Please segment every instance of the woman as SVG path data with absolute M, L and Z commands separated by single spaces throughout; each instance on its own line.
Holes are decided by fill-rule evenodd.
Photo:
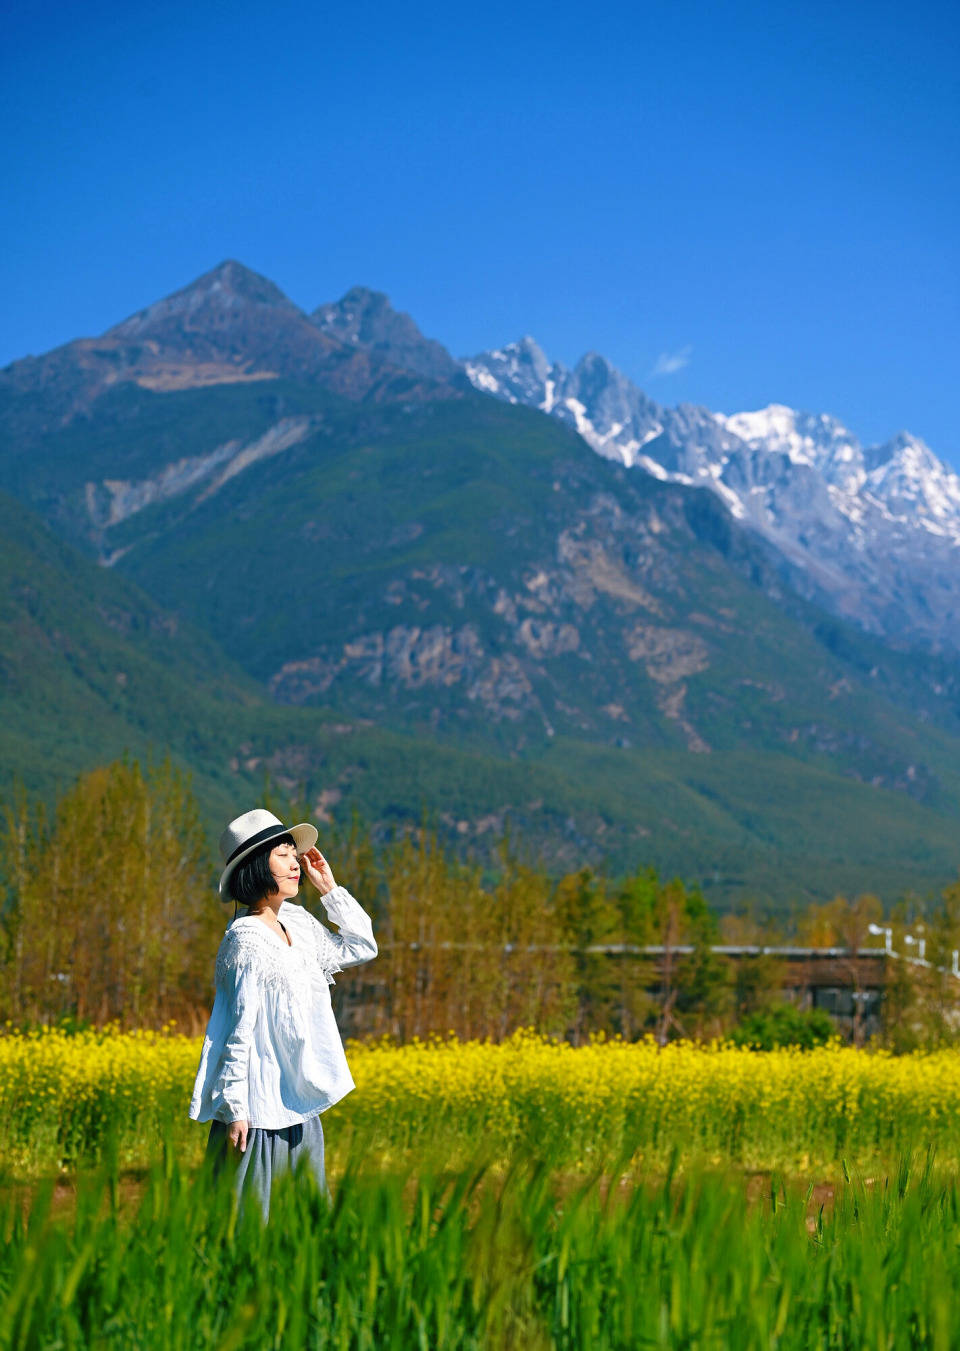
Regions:
M 227 927 L 217 954 L 215 999 L 203 1045 L 188 1116 L 211 1125 L 207 1146 L 216 1173 L 228 1159 L 236 1168 L 235 1182 L 238 1198 L 253 1190 L 267 1220 L 272 1179 L 306 1157 L 319 1186 L 326 1192 L 323 1137 L 320 1114 L 354 1088 L 328 994 L 335 972 L 374 958 L 378 951 L 369 917 L 346 889 L 337 885 L 329 865 L 316 846 L 318 831 L 305 822 L 288 829 L 273 813 L 257 808 L 231 821 L 219 841 L 224 865 L 218 890 L 247 909 Z M 303 873 L 312 882 L 339 933 L 335 935 L 301 906 L 294 903 Z

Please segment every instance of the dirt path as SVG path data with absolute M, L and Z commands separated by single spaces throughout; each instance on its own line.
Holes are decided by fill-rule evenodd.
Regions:
M 119 1216 L 129 1219 L 135 1218 L 149 1181 L 149 1169 L 122 1170 L 114 1183 Z M 0 1184 L 0 1208 L 6 1211 L 6 1203 L 11 1201 L 19 1208 L 23 1221 L 27 1222 L 39 1190 L 50 1183 L 48 1179 Z M 61 1177 L 55 1180 L 50 1205 L 50 1215 L 53 1220 L 69 1222 L 76 1212 L 79 1178 Z M 812 1232 L 822 1207 L 828 1213 L 832 1209 L 838 1184 L 831 1180 L 819 1180 L 813 1184 L 807 1203 L 807 1226 Z M 769 1203 L 772 1174 L 768 1172 L 744 1172 L 740 1176 L 750 1202 L 762 1205 Z M 583 1174 L 560 1174 L 553 1179 L 558 1201 L 578 1190 L 586 1180 Z M 789 1192 L 806 1191 L 811 1186 L 809 1177 L 783 1178 L 783 1183 Z M 616 1190 L 626 1197 L 639 1180 L 627 1175 L 616 1179 Z M 406 1179 L 405 1191 L 412 1203 L 417 1184 L 416 1174 L 409 1174 Z M 612 1177 L 600 1177 L 596 1184 L 604 1200 L 613 1182 Z M 647 1175 L 639 1182 L 646 1186 L 662 1185 L 663 1178 Z M 110 1205 L 110 1188 L 104 1185 L 101 1210 L 106 1212 Z M 341 1171 L 328 1172 L 331 1187 L 335 1189 Z M 486 1185 L 497 1185 L 498 1171 L 492 1169 Z M 865 1179 L 865 1185 L 872 1185 L 875 1179 Z

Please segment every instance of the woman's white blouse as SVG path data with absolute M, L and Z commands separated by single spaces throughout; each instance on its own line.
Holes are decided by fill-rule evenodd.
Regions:
M 253 915 L 237 917 L 228 927 L 217 953 L 215 1000 L 202 1048 L 189 1114 L 194 1120 L 248 1121 L 251 1126 L 274 1129 L 293 1125 L 327 1109 L 355 1087 L 331 1006 L 329 988 L 337 971 L 377 956 L 370 918 L 346 888 L 338 886 L 321 897 L 329 919 L 339 927 L 339 934 L 332 933 L 301 905 L 283 901 L 277 914 L 289 933 L 291 944 Z

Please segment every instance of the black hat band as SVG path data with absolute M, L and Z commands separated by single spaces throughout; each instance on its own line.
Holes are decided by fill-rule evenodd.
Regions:
M 229 865 L 239 854 L 265 841 L 278 835 L 291 834 L 290 830 L 281 825 L 268 827 L 255 834 L 237 846 L 225 862 L 225 867 Z

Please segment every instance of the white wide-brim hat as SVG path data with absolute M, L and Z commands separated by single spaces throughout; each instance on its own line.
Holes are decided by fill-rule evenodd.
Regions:
M 219 847 L 225 866 L 218 884 L 219 894 L 223 895 L 226 883 L 238 864 L 256 848 L 271 839 L 288 834 L 293 836 L 298 854 L 314 846 L 318 838 L 318 830 L 310 823 L 300 823 L 291 827 L 286 826 L 270 812 L 264 809 L 253 809 L 236 818 L 230 822 L 220 837 Z

